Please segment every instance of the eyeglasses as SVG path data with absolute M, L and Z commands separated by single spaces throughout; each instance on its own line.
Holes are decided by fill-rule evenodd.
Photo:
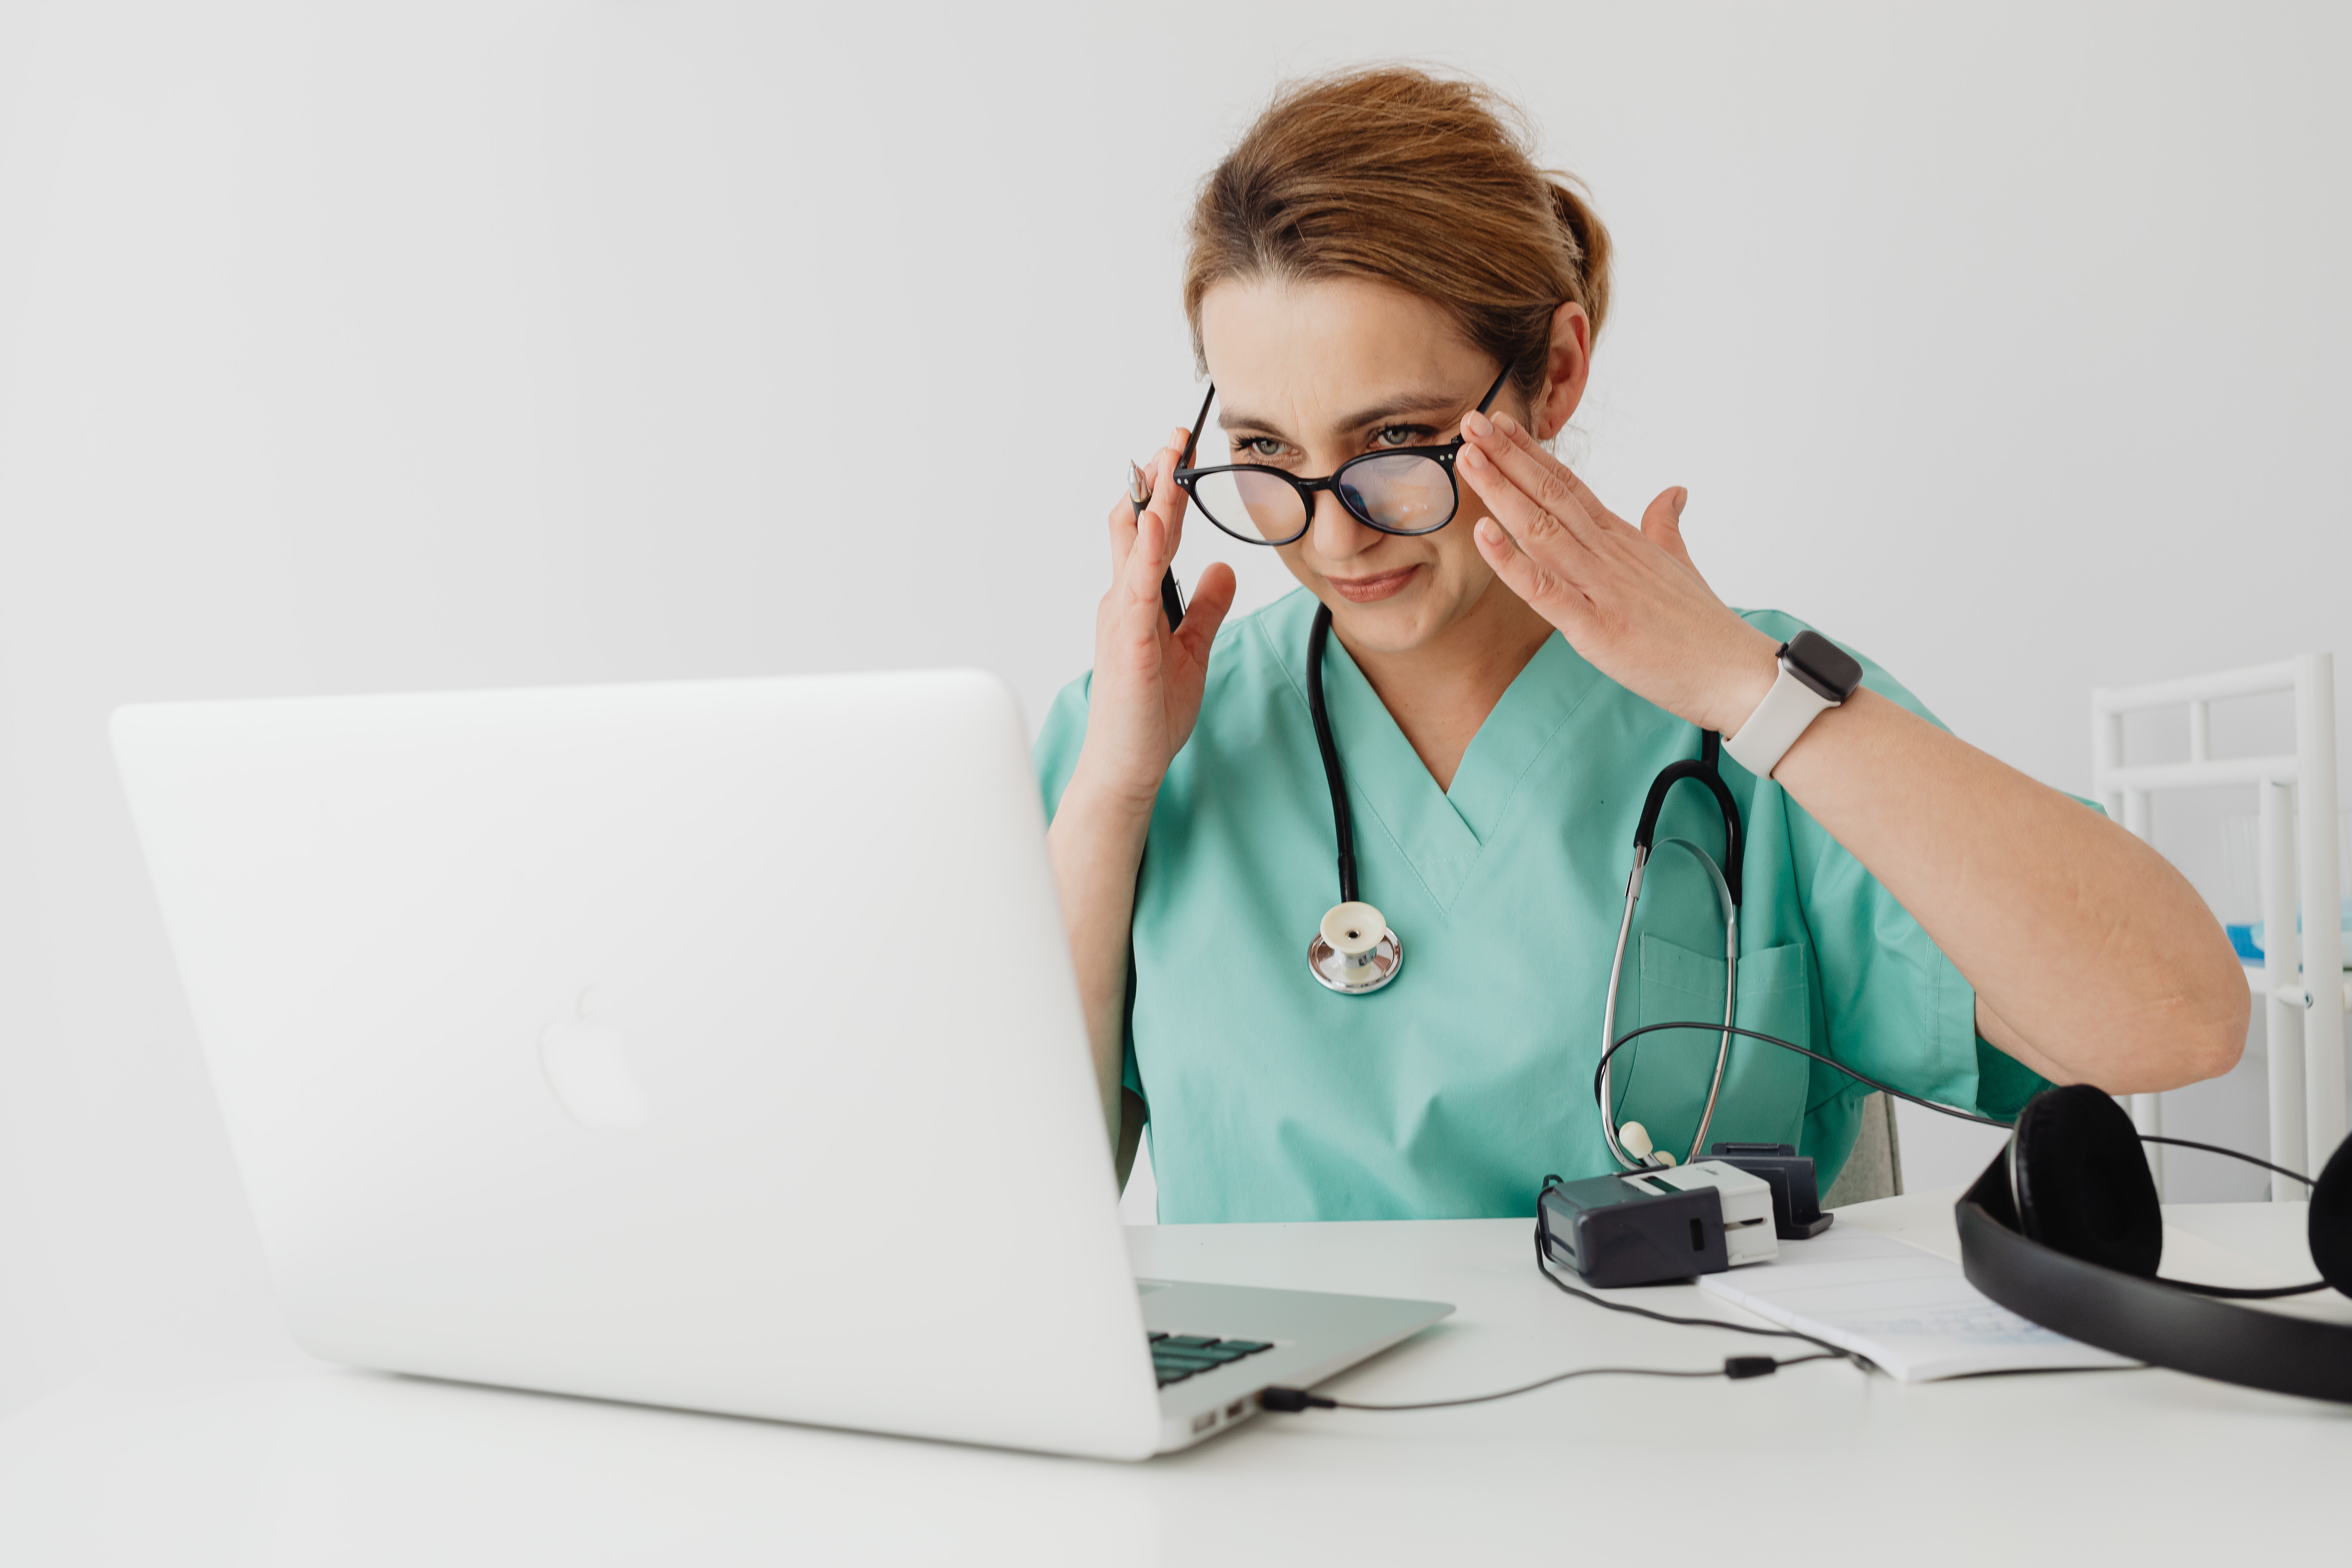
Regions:
M 1310 523 L 1317 492 L 1329 489 L 1351 516 L 1382 532 L 1410 536 L 1435 532 L 1453 520 L 1460 502 L 1454 464 L 1465 439 L 1459 436 L 1444 446 L 1388 449 L 1358 456 L 1322 479 L 1301 479 L 1276 467 L 1248 464 L 1191 468 L 1215 389 L 1211 385 L 1173 477 L 1202 512 L 1224 532 L 1246 543 L 1285 545 L 1303 537 Z M 1510 374 L 1507 364 L 1475 407 L 1485 414 Z

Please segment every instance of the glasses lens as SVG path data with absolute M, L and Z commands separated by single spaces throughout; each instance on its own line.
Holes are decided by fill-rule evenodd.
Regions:
M 1286 480 L 1262 473 L 1225 471 L 1201 476 L 1192 489 L 1196 505 L 1222 530 L 1244 541 L 1262 543 L 1286 543 L 1301 535 L 1307 521 L 1307 511 L 1297 492 Z
M 1455 508 L 1455 494 L 1451 477 L 1443 464 L 1423 456 L 1372 456 L 1349 463 L 1339 477 L 1339 488 L 1351 509 L 1383 530 L 1406 534 L 1431 531 L 1449 522 Z

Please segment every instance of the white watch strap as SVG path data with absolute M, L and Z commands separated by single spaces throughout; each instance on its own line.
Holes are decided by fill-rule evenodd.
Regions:
M 1821 712 L 1837 705 L 1809 687 L 1783 666 L 1773 685 L 1737 734 L 1725 739 L 1724 749 L 1739 764 L 1759 778 L 1769 778 L 1789 750 Z

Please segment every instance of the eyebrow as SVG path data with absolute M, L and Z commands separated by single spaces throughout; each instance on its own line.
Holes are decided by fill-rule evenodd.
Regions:
M 1426 415 L 1451 408 L 1460 401 L 1454 393 L 1414 390 L 1396 393 L 1339 422 L 1334 428 L 1349 432 L 1404 415 Z M 1258 429 L 1277 436 L 1286 434 L 1276 422 L 1227 407 L 1220 409 L 1216 424 L 1226 432 L 1245 428 Z

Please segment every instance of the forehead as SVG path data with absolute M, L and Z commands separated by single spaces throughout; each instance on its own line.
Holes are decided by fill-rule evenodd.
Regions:
M 1485 355 L 1465 341 L 1452 316 L 1426 298 L 1379 281 L 1343 279 L 1298 282 L 1259 278 L 1222 281 L 1208 291 L 1201 303 L 1204 356 L 1223 408 L 1276 422 L 1300 435 L 1403 391 L 1444 389 L 1458 396 L 1459 384 L 1491 379 L 1493 368 Z

